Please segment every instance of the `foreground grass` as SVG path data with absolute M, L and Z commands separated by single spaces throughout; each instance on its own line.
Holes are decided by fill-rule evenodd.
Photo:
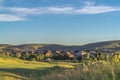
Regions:
M 56 66 L 67 68 L 73 68 L 73 65 L 75 65 L 79 63 L 64 62 L 50 62 L 52 63 L 47 62 L 43 62 L 29 61 L 21 60 L 16 58 L 10 57 L 0 57 L 0 80 L 40 80 L 41 76 L 47 75 L 47 74 L 51 73 Z
M 100 61 L 96 62 L 92 62 L 81 64 L 81 63 L 63 62 L 50 62 L 52 63 L 47 62 L 43 62 L 27 61 L 21 60 L 16 58 L 8 57 L 10 58 L 4 57 L 0 57 L 0 80 L 57 80 L 55 79 L 60 80 L 120 80 L 120 62 L 113 63 Z
M 93 63 L 80 65 L 73 69 L 69 69 L 61 70 L 61 72 L 55 71 L 57 72 L 52 73 L 42 77 L 41 80 L 57 80 L 55 79 L 60 80 L 120 80 L 120 64 L 119 62 L 114 64 L 112 64 L 108 62 L 97 62 Z

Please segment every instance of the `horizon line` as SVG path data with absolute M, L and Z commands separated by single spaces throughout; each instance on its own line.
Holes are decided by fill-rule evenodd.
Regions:
M 73 45 L 75 44 L 69 44 L 57 43 L 32 43 L 34 42 L 30 43 L 32 42 L 28 43 L 24 43 L 18 44 L 7 43 L 3 43 L 1 44 L 0 42 L 0 45 L 9 45 L 13 46 L 16 45 L 14 46 L 21 45 L 31 45 L 29 44 L 34 45 L 34 44 L 38 45 L 36 44 L 45 45 L 57 45 L 70 46 L 81 46 L 94 43 L 106 42 L 119 41 L 120 41 L 120 40 L 105 40 L 101 41 L 89 42 L 84 44 L 80 44 L 76 45 L 77 44 Z

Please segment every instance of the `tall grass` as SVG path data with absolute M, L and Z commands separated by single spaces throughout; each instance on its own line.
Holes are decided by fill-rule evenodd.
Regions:
M 5 58 L 0 58 L 0 80 L 120 80 L 120 62 L 112 62 L 108 61 L 108 62 L 103 61 L 89 62 L 77 63 L 57 62 L 53 62 L 49 63 L 45 62 L 32 62 L 11 59 Z M 74 68 L 73 66 L 74 64 Z
M 55 71 L 57 72 L 52 73 L 42 77 L 41 80 L 120 80 L 120 63 L 111 64 L 108 62 L 95 62 L 97 63 L 92 63 L 80 65 L 73 69 L 64 69 L 60 71 L 62 72 Z
M 93 64 L 93 62 L 85 64 L 80 64 L 76 66 L 77 67 L 70 69 L 72 68 L 67 69 L 69 68 L 65 68 L 58 66 L 52 68 L 47 70 L 45 73 L 41 73 L 40 71 L 35 71 L 31 72 L 28 74 L 26 74 L 26 77 L 21 76 L 24 75 L 22 73 L 20 77 L 19 75 L 8 73 L 0 73 L 0 80 L 120 80 L 120 64 L 119 62 L 112 64 L 108 62 L 102 62 L 98 61 L 100 62 L 94 62 Z
M 16 74 L 5 72 L 0 72 L 0 80 L 25 80 L 29 78 L 21 76 L 20 76 Z

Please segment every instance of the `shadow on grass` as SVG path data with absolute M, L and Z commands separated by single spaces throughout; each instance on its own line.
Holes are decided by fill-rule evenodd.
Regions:
M 6 77 L 10 78 L 11 77 L 15 79 L 22 80 L 24 80 L 28 78 L 26 77 L 20 76 L 11 74 L 7 74 L 1 73 L 3 74 L 0 74 L 1 77 Z M 0 78 L 0 80 L 1 80 L 1 79 Z
M 47 68 L 39 69 L 40 68 L 34 69 L 20 68 L 0 68 L 0 72 L 2 72 L 0 75 L 1 76 L 6 76 L 16 78 L 22 80 L 34 80 L 32 79 L 37 80 L 41 80 L 41 77 L 45 76 L 52 73 L 57 72 L 57 73 L 62 71 L 67 70 L 59 66 L 55 66 L 51 68 Z M 3 73 L 11 73 L 9 74 L 1 74 Z M 15 74 L 16 75 L 11 75 L 11 74 Z
M 0 75 L 1 76 L 8 76 L 16 78 L 20 78 L 14 75 L 22 76 L 20 77 L 25 78 L 26 77 L 27 78 L 40 77 L 48 74 L 51 73 L 51 69 L 49 68 L 39 70 L 37 69 L 33 69 L 19 68 L 14 68 L 10 69 L 6 68 L 0 68 L 0 72 L 2 72 Z M 3 73 L 11 73 L 16 75 L 2 74 Z

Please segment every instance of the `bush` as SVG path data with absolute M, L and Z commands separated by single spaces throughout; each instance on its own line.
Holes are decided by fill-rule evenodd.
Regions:
M 46 59 L 45 58 L 44 54 L 38 54 L 36 57 L 37 62 L 38 61 Z
M 57 80 L 55 79 L 60 80 L 118 80 L 120 79 L 119 74 L 120 76 L 120 63 L 119 65 L 117 64 L 113 64 L 113 65 L 107 62 L 95 62 L 97 63 L 93 63 L 85 65 L 85 64 L 77 66 L 76 68 L 72 69 L 66 69 L 60 72 L 57 72 L 57 71 L 48 75 L 44 76 L 43 76 L 41 80 Z M 57 68 L 59 71 L 59 68 L 62 69 L 59 67 L 54 67 Z
M 36 55 L 35 54 L 31 54 L 29 57 L 29 60 L 34 61 L 36 60 Z

